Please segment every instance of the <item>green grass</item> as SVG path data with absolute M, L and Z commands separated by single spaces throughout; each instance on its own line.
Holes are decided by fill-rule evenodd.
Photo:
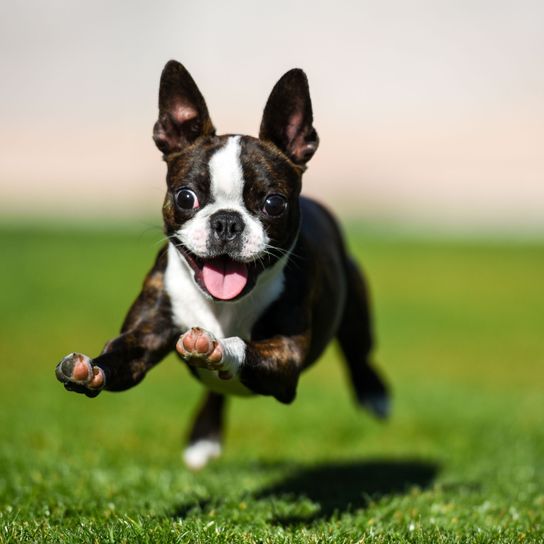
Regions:
M 335 348 L 301 379 L 297 401 L 288 408 L 269 398 L 233 399 L 229 406 L 225 456 L 202 473 L 192 474 L 180 464 L 182 438 L 200 394 L 200 387 L 174 357 L 167 359 L 133 390 L 89 399 L 65 392 L 53 375 L 55 363 L 72 349 L 94 355 L 115 334 L 157 250 L 161 232 L 143 227 L 97 231 L 13 226 L 0 228 L 0 372 L 0 542 L 402 542 L 544 542 L 544 245 L 539 243 L 492 243 L 392 236 L 359 227 L 350 229 L 350 245 L 365 266 L 372 287 L 379 344 L 376 357 L 394 387 L 394 411 L 390 421 L 382 425 L 354 407 Z

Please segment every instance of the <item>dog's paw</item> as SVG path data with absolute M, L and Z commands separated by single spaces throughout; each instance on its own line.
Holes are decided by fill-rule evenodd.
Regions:
M 386 391 L 382 392 L 376 392 L 368 394 L 358 399 L 359 405 L 363 408 L 367 410 L 378 419 L 383 420 L 388 419 L 391 411 L 391 400 Z
M 209 439 L 200 439 L 193 443 L 189 444 L 183 453 L 183 460 L 185 464 L 190 470 L 197 471 L 205 467 L 210 461 L 218 458 L 221 454 L 222 450 L 221 443 L 216 439 Z
M 233 376 L 223 363 L 224 355 L 224 350 L 221 341 L 215 338 L 213 334 L 198 327 L 193 327 L 181 335 L 176 345 L 176 350 L 189 365 L 214 371 L 218 371 L 218 374 L 221 379 L 229 379 Z
M 85 394 L 88 396 L 96 396 L 105 387 L 105 375 L 103 369 L 94 365 L 89 357 L 79 353 L 71 353 L 62 359 L 55 369 L 55 373 L 58 380 L 63 383 L 66 389 L 72 391 Z

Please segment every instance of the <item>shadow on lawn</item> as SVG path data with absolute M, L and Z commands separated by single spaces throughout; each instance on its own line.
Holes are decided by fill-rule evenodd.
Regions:
M 336 462 L 313 465 L 284 465 L 283 468 L 287 474 L 274 483 L 252 494 L 252 498 L 259 501 L 271 501 L 272 510 L 275 510 L 274 502 L 278 501 L 287 513 L 274 513 L 271 523 L 287 527 L 329 519 L 335 514 L 340 514 L 367 507 L 370 501 L 391 495 L 406 493 L 413 485 L 423 489 L 431 485 L 439 470 L 439 466 L 433 463 L 416 460 L 365 460 L 363 461 Z M 177 507 L 171 517 L 184 518 L 196 512 L 204 512 L 211 508 L 221 507 L 221 500 L 210 498 L 190 501 Z M 300 514 L 301 503 L 305 498 L 315 505 L 311 512 Z M 298 513 L 289 513 L 290 509 Z
M 318 510 L 308 515 L 278 515 L 274 517 L 273 523 L 287 526 L 327 519 L 333 515 L 366 507 L 371 499 L 378 499 L 387 495 L 404 493 L 414 486 L 425 488 L 432 483 L 439 470 L 438 464 L 414 460 L 394 460 L 390 461 L 378 460 L 367 460 L 324 464 L 296 469 L 282 481 L 263 489 L 254 496 L 258 499 L 274 498 L 287 500 L 291 503 L 307 498 L 318 506 Z

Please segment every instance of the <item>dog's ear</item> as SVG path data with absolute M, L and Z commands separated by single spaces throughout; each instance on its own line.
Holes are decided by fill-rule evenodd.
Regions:
M 319 143 L 319 138 L 312 124 L 313 120 L 312 108 L 307 77 L 301 69 L 292 69 L 282 76 L 273 89 L 265 107 L 259 133 L 261 139 L 271 141 L 278 147 L 296 164 L 305 165 L 315 153 Z
M 158 148 L 166 156 L 171 153 L 182 149 L 201 136 L 215 134 L 215 129 L 210 119 L 205 101 L 192 77 L 183 65 L 171 59 L 165 66 L 162 72 L 159 93 L 159 117 L 153 128 L 153 138 Z

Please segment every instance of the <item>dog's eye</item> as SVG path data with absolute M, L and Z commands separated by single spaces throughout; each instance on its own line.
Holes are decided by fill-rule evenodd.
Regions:
M 183 188 L 178 191 L 175 198 L 177 206 L 182 209 L 186 210 L 199 208 L 200 206 L 197 195 L 196 196 L 195 192 L 187 188 Z
M 263 211 L 270 216 L 278 216 L 282 214 L 286 208 L 287 202 L 285 198 L 281 195 L 273 194 L 266 197 L 263 207 Z

